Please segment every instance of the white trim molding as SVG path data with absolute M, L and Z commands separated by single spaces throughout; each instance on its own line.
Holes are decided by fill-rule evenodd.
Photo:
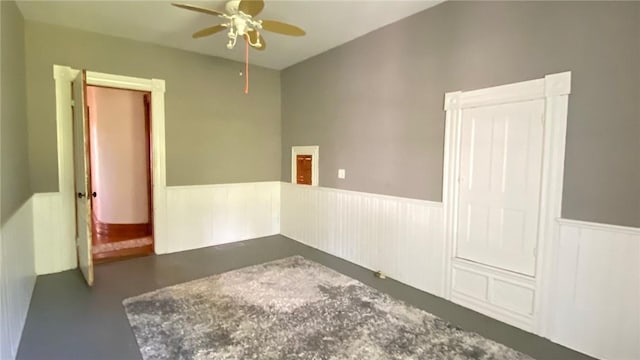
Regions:
M 163 93 L 165 92 L 165 84 L 163 80 L 151 79 L 145 79 L 126 76 L 114 75 L 95 72 L 87 71 L 87 84 L 90 85 L 125 89 L 143 91 L 157 91 Z
M 539 335 L 546 336 L 546 328 L 548 321 L 547 314 L 552 306 L 549 302 L 548 291 L 551 281 L 553 258 L 553 241 L 556 235 L 556 220 L 561 217 L 562 209 L 562 198 L 564 179 L 564 170 L 569 96 L 571 92 L 571 72 L 565 72 L 545 76 L 545 117 L 543 159 L 543 165 L 540 204 L 540 211 L 536 268 L 536 295 L 534 311 L 534 329 Z
M 41 238 L 39 226 L 35 234 L 36 254 L 36 268 L 39 274 L 56 272 L 71 269 L 77 267 L 77 253 L 75 239 L 76 228 L 75 223 L 75 197 L 73 151 L 73 124 L 71 120 L 73 116 L 71 103 L 72 95 L 71 83 L 79 72 L 67 66 L 53 65 L 53 72 L 55 84 L 57 141 L 58 175 L 58 200 L 52 194 L 48 199 L 36 197 L 36 209 L 50 206 L 40 204 L 44 201 L 51 202 L 58 201 L 57 208 L 59 219 L 57 236 Z M 34 222 L 38 224 L 46 220 L 39 218 L 45 214 L 39 211 L 34 214 Z M 60 254 L 52 253 L 42 249 L 60 249 Z M 52 257 L 46 260 L 41 257 Z M 58 254 L 57 260 L 52 258 Z
M 560 226 L 569 226 L 578 227 L 584 229 L 614 233 L 628 234 L 636 237 L 640 237 L 640 228 L 636 227 L 632 227 L 616 225 L 597 223 L 591 222 L 561 218 L 557 220 L 557 221 Z
M 503 320 L 519 327 L 543 335 L 545 334 L 546 313 L 549 305 L 545 295 L 549 280 L 553 248 L 550 245 L 555 234 L 555 220 L 561 216 L 561 210 L 568 100 L 571 89 L 571 72 L 547 75 L 545 78 L 466 92 L 450 92 L 445 95 L 444 108 L 446 112 L 443 194 L 445 244 L 445 260 L 444 291 L 446 299 L 452 299 L 453 290 L 454 252 L 457 224 L 458 185 L 460 149 L 460 133 L 463 110 L 468 108 L 540 99 L 545 99 L 545 114 L 542 179 L 535 276 L 531 278 L 533 302 L 533 310 L 531 314 L 518 314 L 519 318 L 524 321 L 510 322 L 506 312 L 487 301 L 483 306 L 491 308 L 491 312 L 504 313 Z M 484 310 L 479 307 L 475 307 L 479 311 Z M 511 276 L 505 271 L 505 276 Z
M 311 186 L 319 186 L 319 146 L 292 146 L 291 153 L 292 151 L 291 160 L 291 183 L 296 185 L 297 181 L 297 164 L 296 160 L 298 155 L 312 155 L 312 182 Z
M 166 217 L 166 164 L 165 141 L 165 81 L 158 79 L 147 79 L 87 71 L 87 85 L 102 86 L 132 90 L 147 91 L 151 92 L 152 134 L 153 181 L 154 225 L 154 232 L 155 248 L 161 251 L 167 246 Z M 58 149 L 58 176 L 61 207 L 62 213 L 60 226 L 63 228 L 59 237 L 60 244 L 55 244 L 64 248 L 68 252 L 75 254 L 75 201 L 73 158 L 73 149 L 71 99 L 71 89 L 70 84 L 80 71 L 67 66 L 53 65 L 53 75 L 55 82 L 56 104 L 56 114 Z M 54 269 L 39 269 L 44 272 L 51 272 L 71 266 L 70 262 Z M 36 261 L 42 265 L 44 261 Z M 76 259 L 74 255 L 69 258 Z

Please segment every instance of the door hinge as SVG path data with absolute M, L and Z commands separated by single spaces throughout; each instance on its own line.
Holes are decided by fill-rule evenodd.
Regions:
M 74 107 L 75 105 L 75 100 L 71 100 L 71 106 Z

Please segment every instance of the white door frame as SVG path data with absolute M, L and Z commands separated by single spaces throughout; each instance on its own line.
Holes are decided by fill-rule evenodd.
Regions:
M 553 242 L 556 232 L 556 219 L 561 218 L 561 212 L 568 103 L 568 98 L 571 91 L 571 72 L 546 75 L 544 78 L 472 91 L 461 91 L 446 93 L 444 107 L 446 114 L 443 185 L 443 201 L 445 228 L 445 269 L 444 290 L 445 298 L 451 299 L 452 283 L 452 263 L 456 241 L 459 167 L 462 111 L 468 108 L 539 99 L 545 99 L 544 137 L 542 175 L 535 278 L 534 322 L 533 327 L 535 332 L 544 336 L 548 305 L 549 285 L 554 250 Z
M 87 85 L 91 85 L 132 90 L 147 91 L 151 92 L 151 106 L 152 160 L 153 204 L 154 248 L 156 253 L 164 253 L 167 248 L 166 229 L 166 164 L 165 141 L 165 81 L 160 79 L 146 79 L 87 71 Z M 63 226 L 65 239 L 70 239 L 67 251 L 76 256 L 75 239 L 75 199 L 73 153 L 73 140 L 71 90 L 70 84 L 80 71 L 67 66 L 53 65 L 53 72 L 55 83 L 58 165 L 58 176 L 59 188 L 64 216 Z

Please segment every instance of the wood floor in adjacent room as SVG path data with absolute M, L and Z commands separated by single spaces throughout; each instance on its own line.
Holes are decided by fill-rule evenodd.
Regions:
M 243 267 L 294 255 L 301 255 L 365 283 L 455 324 L 467 330 L 475 331 L 486 337 L 528 354 L 538 359 L 591 359 L 586 356 L 540 338 L 390 279 L 383 280 L 375 278 L 370 271 L 277 234 L 270 237 L 166 255 L 143 257 L 98 265 L 95 269 L 95 284 L 93 288 L 87 288 L 79 272 L 75 270 L 38 277 L 18 353 L 17 359 L 142 359 L 139 350 L 122 305 L 123 299 L 160 288 Z

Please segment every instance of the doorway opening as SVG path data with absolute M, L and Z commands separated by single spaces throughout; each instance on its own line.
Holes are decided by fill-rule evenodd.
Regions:
M 64 257 L 64 269 L 78 267 L 89 286 L 93 285 L 93 228 L 91 206 L 94 192 L 91 188 L 89 162 L 89 130 L 86 107 L 86 86 L 97 86 L 110 88 L 143 91 L 151 94 L 150 109 L 151 161 L 153 211 L 151 215 L 153 232 L 152 237 L 154 253 L 168 253 L 168 240 L 166 234 L 166 178 L 165 133 L 165 81 L 161 79 L 148 79 L 89 71 L 53 64 L 53 76 L 55 83 L 58 168 L 58 179 L 60 190 L 56 195 L 61 206 L 59 234 L 52 239 L 59 237 L 59 246 Z M 100 196 L 96 190 L 96 197 Z
M 154 254 L 153 227 L 153 213 L 151 143 L 151 92 L 89 85 L 86 88 L 86 110 L 88 126 L 88 155 L 91 193 L 92 255 L 94 262 L 102 262 L 131 257 Z

